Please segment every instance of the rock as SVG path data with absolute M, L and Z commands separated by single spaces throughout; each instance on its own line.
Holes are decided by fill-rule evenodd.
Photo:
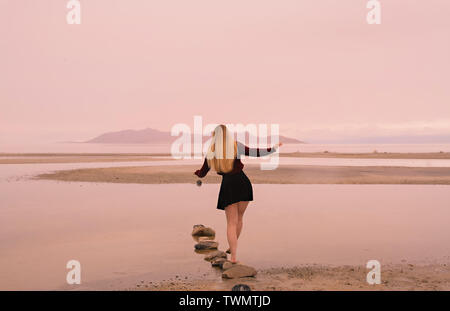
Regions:
M 195 238 L 197 239 L 195 240 L 199 241 L 210 240 L 214 239 L 214 237 L 200 236 Z
M 222 278 L 230 279 L 237 278 L 248 277 L 252 277 L 256 275 L 257 273 L 256 269 L 252 267 L 244 265 L 239 264 L 235 264 L 230 268 L 226 270 L 222 273 Z
M 227 254 L 225 252 L 218 250 L 216 251 L 214 251 L 205 256 L 204 259 L 207 261 L 212 261 L 219 258 L 227 258 Z
M 233 286 L 232 291 L 251 291 L 250 287 L 248 285 L 244 284 L 235 284 L 237 285 Z
M 211 261 L 211 265 L 214 267 L 219 267 L 221 268 L 224 263 L 228 261 L 227 260 L 226 258 L 215 258 L 215 259 Z
M 218 242 L 210 240 L 204 240 L 206 241 L 201 241 L 195 245 L 195 249 L 198 250 L 202 250 L 217 249 L 218 247 Z
M 208 227 L 204 227 L 206 226 L 199 224 L 201 225 L 194 225 L 193 227 L 192 236 L 215 236 L 215 232 L 212 228 Z
M 232 267 L 234 265 L 229 261 L 227 261 L 223 263 L 221 268 L 224 270 L 226 270 Z

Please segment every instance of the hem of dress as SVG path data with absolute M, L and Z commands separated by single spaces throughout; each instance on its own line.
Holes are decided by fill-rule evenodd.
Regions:
M 224 209 L 228 206 L 242 201 L 249 202 L 253 201 L 253 197 L 252 199 L 246 200 L 240 200 L 229 203 L 226 205 L 222 207 L 217 206 L 216 210 L 217 209 L 222 210 L 226 210 Z

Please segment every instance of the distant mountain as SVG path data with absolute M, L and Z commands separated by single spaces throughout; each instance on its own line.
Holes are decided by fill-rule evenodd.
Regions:
M 178 137 L 171 136 L 170 132 L 165 132 L 149 128 L 139 130 L 125 130 L 114 132 L 110 132 L 102 134 L 96 137 L 84 142 L 87 143 L 117 144 L 156 144 L 171 143 Z M 300 144 L 304 142 L 294 138 L 287 137 L 280 135 L 279 137 L 279 141 L 285 144 Z M 249 140 L 249 136 L 246 132 L 246 142 L 250 141 Z M 209 138 L 207 136 L 203 136 L 203 142 Z
M 161 143 L 165 143 L 173 141 L 174 137 L 171 136 L 169 132 L 164 132 L 156 130 L 149 128 L 145 129 L 139 130 L 125 130 L 114 132 L 110 132 L 102 134 L 90 140 L 86 141 L 86 143 L 100 143 L 123 144 L 138 144 Z

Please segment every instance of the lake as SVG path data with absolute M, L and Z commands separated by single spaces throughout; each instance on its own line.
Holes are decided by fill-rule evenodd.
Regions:
M 77 143 L 43 143 L 13 144 L 9 143 L 7 144 L 0 144 L 0 153 L 94 153 L 170 153 L 170 144 L 99 144 Z M 330 152 L 351 153 L 370 153 L 376 150 L 378 152 L 413 152 L 417 153 L 436 152 L 450 152 L 450 144 L 286 144 L 282 146 L 281 152 L 322 152 L 326 151 Z
M 218 272 L 193 251 L 194 241 L 190 235 L 193 225 L 200 223 L 211 226 L 216 230 L 220 249 L 226 249 L 225 222 L 224 212 L 215 209 L 219 185 L 206 184 L 201 187 L 188 184 L 155 185 L 60 182 L 26 179 L 40 172 L 69 168 L 126 165 L 128 163 L 77 163 L 79 164 L 0 165 L 0 268 L 0 290 L 25 289 L 73 289 L 65 283 L 67 262 L 72 259 L 80 260 L 82 270 L 82 284 L 79 289 L 121 289 L 135 286 L 140 280 L 155 281 L 176 276 L 194 278 L 220 278 Z M 369 259 L 376 259 L 382 262 L 398 262 L 405 259 L 409 262 L 426 263 L 448 259 L 450 254 L 450 190 L 449 186 L 427 185 L 254 185 L 254 202 L 250 203 L 246 215 L 243 232 L 239 242 L 239 260 L 259 269 L 273 267 L 307 264 L 352 264 L 364 266 Z

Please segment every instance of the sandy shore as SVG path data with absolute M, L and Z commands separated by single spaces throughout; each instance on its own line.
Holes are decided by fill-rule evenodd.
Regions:
M 450 184 L 450 168 L 424 168 L 402 167 L 356 167 L 334 166 L 312 166 L 284 165 L 273 171 L 261 171 L 257 165 L 246 165 L 245 171 L 254 184 L 441 184 L 446 185 Z M 93 168 L 58 171 L 39 175 L 35 178 L 65 181 L 88 182 L 129 183 L 147 184 L 180 183 L 194 183 L 198 178 L 192 173 L 200 167 L 187 165 L 177 165 L 175 166 L 145 166 L 125 167 Z M 222 178 L 213 172 L 203 179 L 203 183 L 219 183 Z
M 217 280 L 190 280 L 179 277 L 161 282 L 147 282 L 143 280 L 131 290 L 186 290 L 191 291 L 230 290 L 235 284 L 247 284 L 253 290 L 274 290 L 278 291 L 291 290 L 365 290 L 450 290 L 450 265 L 448 264 L 412 265 L 405 262 L 400 264 L 386 264 L 381 267 L 381 285 L 369 285 L 366 280 L 366 276 L 369 270 L 360 266 L 327 266 L 313 265 L 285 268 L 275 268 L 258 271 L 256 277 L 227 280 L 221 280 L 219 276 Z
M 67 163 L 100 162 L 121 162 L 144 161 L 152 161 L 159 159 L 154 157 L 170 157 L 170 153 L 150 153 L 146 154 L 130 153 L 125 154 L 113 153 L 0 153 L 0 164 L 12 164 Z M 306 153 L 298 152 L 292 153 L 280 153 L 281 157 L 316 158 L 340 158 L 363 159 L 450 159 L 450 153 L 446 152 L 432 153 L 380 153 L 376 152 L 370 153 L 344 153 L 322 152 Z

